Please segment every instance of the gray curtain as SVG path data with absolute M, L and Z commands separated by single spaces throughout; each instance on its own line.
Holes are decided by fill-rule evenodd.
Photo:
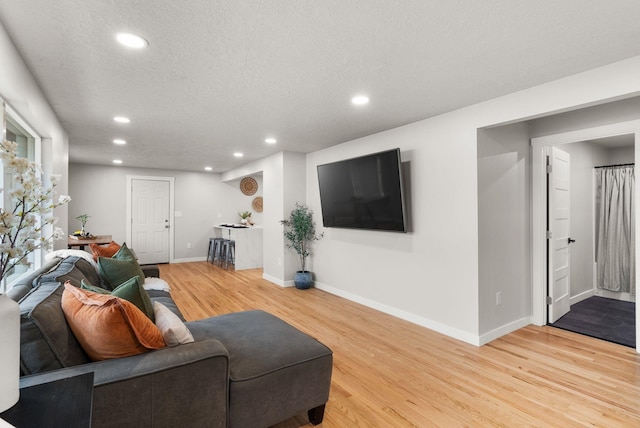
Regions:
M 611 167 L 601 168 L 596 170 L 598 229 L 597 234 L 597 264 L 598 288 L 621 292 L 628 292 L 635 297 L 635 223 L 634 219 L 635 211 L 634 190 L 635 182 L 633 165 L 623 167 Z

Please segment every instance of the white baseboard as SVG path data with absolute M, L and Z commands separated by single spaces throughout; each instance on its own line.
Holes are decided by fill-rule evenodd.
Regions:
M 595 295 L 595 290 L 591 289 L 593 290 L 588 290 L 570 298 L 570 305 L 573 305 L 579 302 Z
M 181 263 L 196 262 L 205 261 L 208 259 L 205 257 L 197 257 L 193 258 L 185 258 L 175 259 L 170 262 L 172 263 Z
M 479 336 L 470 333 L 390 306 L 316 281 L 314 287 L 332 294 L 412 323 L 429 329 L 475 346 L 481 346 L 488 343 L 493 340 L 533 323 L 531 317 L 524 317 Z M 270 275 L 262 274 L 264 279 L 282 287 L 287 287 L 294 286 L 294 280 L 283 281 Z
M 635 296 L 631 296 L 629 292 L 617 292 L 604 289 L 598 289 L 594 291 L 594 295 L 607 298 L 630 302 L 635 302 L 636 300 Z
M 410 313 L 351 293 L 315 281 L 316 288 L 368 307 L 429 329 L 456 339 L 477 346 L 481 346 L 480 337 L 464 331 Z
M 266 274 L 263 273 L 263 279 L 264 279 L 275 284 L 280 286 L 284 288 L 287 287 L 291 287 L 295 285 L 293 280 L 284 281 L 270 275 Z
M 481 346 L 490 342 L 500 337 L 515 331 L 528 325 L 532 324 L 532 317 L 524 317 L 520 319 L 499 327 L 487 333 L 480 335 L 479 340 L 479 345 Z
M 285 282 L 277 278 L 267 274 L 263 273 L 263 279 L 273 283 L 282 287 L 286 287 Z

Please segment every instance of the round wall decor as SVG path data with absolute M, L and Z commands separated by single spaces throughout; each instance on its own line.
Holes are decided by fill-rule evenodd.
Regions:
M 251 195 L 255 194 L 258 188 L 258 185 L 256 181 L 253 177 L 246 177 L 241 180 L 240 184 L 240 188 L 243 194 L 247 195 Z
M 257 212 L 262 212 L 263 210 L 263 197 L 259 196 L 258 195 L 252 202 L 252 208 Z

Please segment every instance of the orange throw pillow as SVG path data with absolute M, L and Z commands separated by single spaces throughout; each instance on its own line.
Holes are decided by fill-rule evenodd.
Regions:
M 153 349 L 159 349 L 166 346 L 161 332 L 149 318 L 132 303 L 114 296 L 96 293 L 75 287 L 67 281 L 64 286 L 61 305 L 70 327 L 80 344 L 91 360 L 95 361 L 118 358 L 140 354 Z
M 122 247 L 117 243 L 112 240 L 110 244 L 104 245 L 100 245 L 93 243 L 89 245 L 91 250 L 93 254 L 94 260 L 97 261 L 98 257 L 103 257 L 110 258 L 114 256 L 118 251 Z

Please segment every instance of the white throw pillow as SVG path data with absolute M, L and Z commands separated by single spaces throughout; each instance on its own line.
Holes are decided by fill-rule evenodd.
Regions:
M 179 317 L 164 305 L 158 302 L 154 302 L 153 305 L 156 325 L 161 332 L 167 346 L 174 346 L 187 343 L 194 342 L 194 338 L 186 326 Z

